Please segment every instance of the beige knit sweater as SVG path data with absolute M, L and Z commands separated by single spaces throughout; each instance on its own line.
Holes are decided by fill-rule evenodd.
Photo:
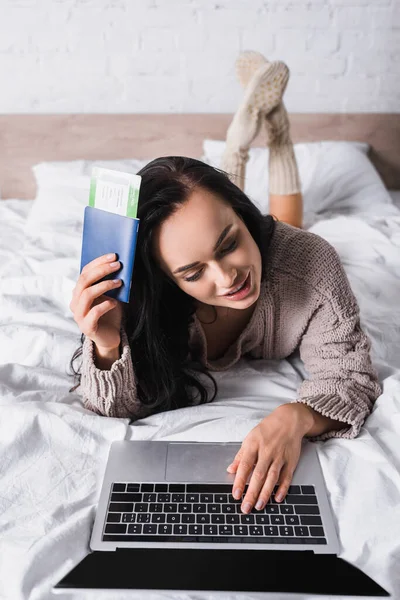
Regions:
M 276 221 L 276 228 L 268 250 L 267 275 L 261 285 L 261 292 L 250 321 L 237 340 L 219 360 L 208 361 L 205 335 L 196 316 L 190 332 L 190 346 L 199 348 L 204 362 L 210 371 L 220 371 L 230 368 L 243 356 L 267 359 L 284 359 L 298 349 L 309 376 L 300 386 L 295 401 L 305 403 L 321 414 L 349 425 L 339 430 L 332 430 L 310 439 L 316 441 L 333 437 L 352 438 L 357 436 L 375 401 L 382 391 L 377 379 L 377 373 L 371 364 L 370 353 L 371 341 L 360 327 L 359 308 L 336 250 L 325 240 L 318 235 Z M 149 414 L 136 397 L 136 384 L 127 336 L 122 327 L 121 332 L 122 355 L 107 372 L 95 367 L 93 342 L 87 337 L 83 343 L 81 390 L 86 407 L 99 414 L 115 417 L 141 418 Z

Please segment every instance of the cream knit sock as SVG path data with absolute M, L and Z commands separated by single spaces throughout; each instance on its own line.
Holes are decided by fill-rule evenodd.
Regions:
M 262 126 L 266 136 L 266 140 L 270 150 L 269 155 L 269 193 L 278 195 L 293 194 L 301 191 L 301 184 L 292 141 L 290 137 L 290 127 L 288 115 L 282 100 L 272 111 L 264 112 L 262 120 Z M 259 70 L 261 66 L 269 64 L 266 58 L 260 53 L 253 51 L 245 51 L 240 54 L 236 62 L 236 74 L 242 86 L 246 87 L 254 72 Z
M 232 181 L 243 190 L 245 169 L 248 158 L 248 148 L 260 129 L 262 119 L 261 115 L 268 113 L 276 107 L 280 102 L 288 80 L 288 69 L 284 63 L 278 61 L 260 65 L 252 74 L 247 84 L 243 100 L 233 118 L 227 132 L 226 141 L 226 148 L 222 160 L 221 168 L 228 173 Z

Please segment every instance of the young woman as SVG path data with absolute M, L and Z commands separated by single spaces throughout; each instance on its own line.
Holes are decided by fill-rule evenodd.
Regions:
M 121 268 L 114 255 L 98 257 L 83 269 L 73 293 L 70 307 L 82 334 L 83 345 L 74 355 L 70 364 L 82 353 L 81 390 L 86 407 L 101 415 L 137 419 L 159 412 L 214 400 L 217 387 L 211 372 L 228 369 L 242 357 L 283 359 L 298 349 L 311 378 L 301 383 L 296 400 L 279 406 L 248 433 L 229 470 L 236 475 L 232 494 L 240 499 L 250 472 L 255 467 L 241 508 L 245 512 L 264 506 L 278 481 L 277 499 L 285 497 L 299 459 L 303 436 L 319 441 L 333 437 L 353 438 L 357 435 L 381 390 L 370 357 L 370 340 L 361 329 L 358 305 L 335 249 L 321 237 L 301 229 L 302 201 L 298 172 L 282 96 L 288 80 L 288 68 L 282 63 L 269 63 L 258 53 L 244 53 L 238 60 L 239 79 L 246 85 L 244 100 L 228 129 L 224 166 L 229 175 L 199 161 L 183 157 L 165 157 L 154 160 L 139 172 L 142 178 L 138 215 L 140 224 L 130 302 L 126 306 L 102 294 L 122 283 L 100 279 Z M 242 191 L 249 145 L 261 126 L 267 133 L 270 152 L 269 167 L 270 204 L 274 215 L 263 216 Z

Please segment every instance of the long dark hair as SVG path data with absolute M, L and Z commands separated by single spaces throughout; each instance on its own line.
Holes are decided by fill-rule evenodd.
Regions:
M 226 173 L 193 158 L 170 156 L 154 159 L 137 173 L 142 177 L 138 210 L 139 228 L 133 278 L 129 304 L 125 305 L 123 320 L 131 350 L 133 366 L 137 382 L 137 398 L 154 413 L 171 410 L 192 405 L 194 401 L 193 391 L 197 390 L 196 405 L 214 400 L 217 392 L 217 383 L 201 362 L 195 348 L 189 350 L 189 328 L 194 319 L 195 299 L 185 293 L 163 272 L 154 256 L 153 245 L 153 232 L 184 203 L 195 188 L 203 188 L 218 195 L 230 204 L 232 208 L 243 221 L 261 252 L 263 277 L 265 272 L 266 252 L 274 231 L 275 221 L 271 215 L 264 216 L 245 194 L 231 181 Z M 82 353 L 82 344 L 74 354 L 70 362 L 70 366 L 79 383 L 70 392 L 80 385 L 80 372 L 74 370 L 73 363 Z M 211 399 L 206 387 L 199 378 L 201 373 L 212 381 L 213 393 Z M 81 335 L 81 345 L 85 336 Z

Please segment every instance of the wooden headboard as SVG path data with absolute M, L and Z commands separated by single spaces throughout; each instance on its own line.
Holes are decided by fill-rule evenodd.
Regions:
M 36 193 L 36 186 L 31 168 L 34 164 L 44 161 L 87 159 L 110 159 L 133 158 L 149 159 L 164 155 L 185 155 L 201 158 L 203 139 L 225 139 L 226 131 L 232 116 L 223 114 L 77 114 L 73 115 L 0 115 L 0 195 L 2 199 L 12 198 L 33 199 Z M 388 189 L 400 189 L 400 114 L 361 113 L 357 114 L 290 114 L 292 139 L 294 143 L 324 140 L 343 140 L 367 142 L 371 147 L 370 157 Z M 252 145 L 264 145 L 260 135 Z

